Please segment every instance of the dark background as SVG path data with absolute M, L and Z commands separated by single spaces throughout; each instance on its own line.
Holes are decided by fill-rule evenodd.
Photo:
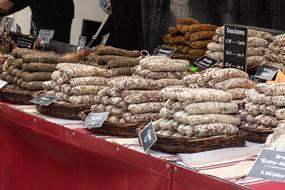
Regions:
M 217 25 L 230 24 L 240 24 L 267 28 L 279 30 L 285 30 L 285 0 L 189 0 L 190 4 L 189 8 L 190 16 L 192 16 L 203 22 L 217 24 Z

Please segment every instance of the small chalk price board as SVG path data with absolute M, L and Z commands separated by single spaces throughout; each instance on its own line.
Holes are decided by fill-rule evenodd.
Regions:
M 218 61 L 207 56 L 202 56 L 202 57 L 198 59 L 194 62 L 194 66 L 195 65 L 202 69 L 208 69 L 212 67 L 219 62 L 220 61 Z
M 16 43 L 18 48 L 24 48 L 33 49 L 34 45 L 35 39 L 33 36 L 25 35 L 24 35 L 20 33 L 11 33 L 12 39 L 12 41 Z
M 255 78 L 257 78 L 263 80 L 271 81 L 276 75 L 279 69 L 278 68 L 266 65 L 262 65 L 257 72 L 256 71 Z
M 77 50 L 79 50 L 85 48 L 87 40 L 87 37 L 85 36 L 80 36 L 79 38 Z
M 235 68 L 241 70 L 246 71 L 246 67 L 247 47 L 247 37 L 248 31 L 246 27 L 242 27 L 231 25 L 225 25 L 224 28 L 224 61 L 223 68 Z
M 161 46 L 160 46 L 154 51 L 153 55 L 164 56 L 171 58 L 173 56 L 177 49 L 175 48 L 169 48 Z
M 283 152 L 271 150 L 264 149 L 260 154 L 255 162 L 248 175 L 248 176 L 260 178 L 269 180 L 285 182 L 285 152 Z
M 39 33 L 35 41 L 35 45 L 34 43 L 35 49 L 45 50 L 49 49 L 50 43 L 53 38 L 55 31 L 55 30 L 40 29 Z
M 102 126 L 104 122 L 107 118 L 109 114 L 109 112 L 104 112 L 100 113 L 90 113 L 85 120 L 83 124 L 83 127 L 91 129 L 92 128 L 98 128 L 102 127 Z
M 139 134 L 139 139 L 141 143 L 141 145 L 142 145 L 145 152 L 148 150 L 156 143 L 157 139 L 156 133 L 152 122 L 149 122 L 146 126 Z
M 56 98 L 52 96 L 41 95 L 37 97 L 36 97 L 31 100 L 32 103 L 44 106 L 48 106 L 53 103 L 56 99 Z

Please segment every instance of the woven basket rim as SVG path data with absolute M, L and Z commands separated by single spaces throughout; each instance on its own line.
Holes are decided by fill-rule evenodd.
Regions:
M 221 141 L 234 138 L 245 138 L 247 134 L 245 133 L 247 132 L 240 132 L 236 135 L 222 135 L 216 136 L 205 138 L 201 138 L 199 139 L 195 138 L 179 137 L 168 136 L 158 135 L 156 136 L 160 139 L 164 139 L 175 140 L 184 141 L 188 143 L 191 142 L 198 142 L 215 141 Z
M 272 128 L 268 129 L 270 128 L 266 129 L 258 129 L 254 128 L 240 127 L 242 129 L 249 132 L 262 133 L 273 133 L 274 131 Z

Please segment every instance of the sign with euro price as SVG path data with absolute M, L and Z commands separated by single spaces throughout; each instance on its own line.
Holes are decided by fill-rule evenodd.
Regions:
M 155 130 L 152 122 L 149 122 L 146 126 L 139 134 L 139 139 L 142 146 L 145 152 L 151 148 L 157 141 L 157 138 Z
M 107 118 L 109 114 L 109 112 L 104 112 L 100 113 L 89 113 L 83 124 L 83 127 L 90 129 L 93 128 L 98 128 L 102 127 L 103 124 Z
M 269 81 L 273 80 L 273 79 L 276 75 L 279 69 L 278 68 L 266 65 L 262 65 L 257 72 L 256 71 L 255 78 L 257 78 L 263 80 Z
M 264 179 L 276 181 L 285 182 L 285 152 L 276 151 L 272 150 L 264 149 L 260 154 L 256 160 L 248 175 L 249 176 Z
M 247 39 L 248 31 L 246 27 L 242 27 L 233 25 L 225 25 L 224 28 L 224 61 L 223 68 L 235 68 L 241 70 L 246 71 L 246 67 L 247 49 Z
M 173 56 L 177 49 L 175 48 L 171 48 L 160 46 L 154 51 L 153 55 L 161 56 L 165 56 L 171 58 Z
M 48 106 L 53 103 L 56 99 L 55 97 L 51 96 L 43 95 L 39 95 L 41 96 L 38 96 L 32 99 L 31 101 L 32 103 L 44 106 Z

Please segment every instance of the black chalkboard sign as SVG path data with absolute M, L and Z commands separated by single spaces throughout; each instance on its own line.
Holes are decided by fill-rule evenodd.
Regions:
M 225 25 L 224 28 L 224 62 L 223 67 L 226 68 L 235 68 L 241 70 L 246 71 L 246 67 L 247 47 L 247 35 L 248 31 L 246 27 L 242 27 L 230 25 Z
M 170 58 L 173 56 L 177 49 L 175 48 L 169 48 L 161 46 L 160 46 L 154 51 L 153 55 L 166 56 Z
M 32 36 L 28 35 L 24 35 L 20 33 L 11 33 L 12 39 L 13 42 L 16 43 L 17 47 L 22 48 L 24 48 L 33 49 L 35 40 L 36 39 Z
M 156 131 L 155 133 L 154 127 L 152 122 L 151 122 L 139 133 L 139 137 L 141 144 L 142 145 L 145 152 L 153 146 L 157 140 Z
M 264 149 L 260 154 L 255 162 L 248 175 L 248 176 L 271 180 L 285 182 L 285 152 L 284 152 L 269 150 Z
M 94 128 L 98 128 L 102 127 L 102 126 L 104 122 L 107 118 L 109 114 L 109 112 L 104 112 L 100 113 L 90 113 L 88 116 L 85 120 L 83 124 L 83 127 L 90 128 L 88 129 Z
M 56 99 L 55 97 L 51 96 L 43 95 L 39 95 L 41 96 L 36 97 L 31 100 L 32 103 L 45 106 L 48 106 L 53 103 Z
M 202 57 L 198 59 L 193 63 L 197 66 L 202 69 L 207 69 L 212 67 L 220 61 L 218 61 L 216 60 L 207 56 L 202 56 Z
M 266 65 L 262 65 L 257 72 L 256 71 L 255 78 L 257 78 L 263 80 L 271 81 L 276 75 L 279 69 L 278 68 Z

